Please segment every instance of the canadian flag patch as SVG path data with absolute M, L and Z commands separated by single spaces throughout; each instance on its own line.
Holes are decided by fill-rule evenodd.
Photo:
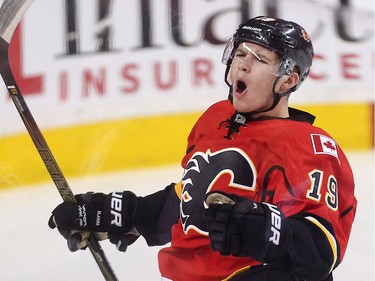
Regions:
M 324 135 L 318 134 L 311 134 L 312 143 L 313 145 L 315 155 L 316 154 L 328 154 L 334 156 L 338 159 L 338 154 L 336 142 L 331 138 Z

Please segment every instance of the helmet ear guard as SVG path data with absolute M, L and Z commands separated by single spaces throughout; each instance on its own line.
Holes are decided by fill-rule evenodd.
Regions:
M 282 59 L 281 57 L 279 68 L 279 76 L 288 75 L 289 75 L 293 72 L 296 65 L 296 62 L 292 59 L 288 57 L 283 57 Z

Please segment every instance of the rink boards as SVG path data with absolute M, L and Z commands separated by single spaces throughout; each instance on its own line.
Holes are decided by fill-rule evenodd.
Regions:
M 192 126 L 199 117 L 201 112 L 176 114 L 113 120 L 89 124 L 43 130 L 46 139 L 56 159 L 67 178 L 120 170 L 152 167 L 179 163 L 185 152 L 188 135 Z M 337 104 L 309 106 L 305 105 L 295 107 L 308 111 L 317 116 L 315 125 L 323 128 L 336 139 L 337 143 L 346 151 L 361 150 L 367 150 L 373 148 L 373 105 L 357 103 L 359 104 Z M 4 188 L 49 180 L 49 176 L 29 136 L 25 132 L 0 139 L 0 153 L 1 157 L 0 176 L 0 188 Z

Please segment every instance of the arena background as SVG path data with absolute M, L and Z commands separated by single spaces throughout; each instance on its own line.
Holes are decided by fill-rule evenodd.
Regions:
M 311 76 L 291 99 L 292 105 L 310 112 L 317 116 L 316 124 L 330 133 L 345 150 L 364 150 L 373 148 L 374 76 L 374 12 L 372 0 L 342 1 L 307 1 L 303 0 L 259 1 L 196 0 L 192 1 L 116 1 L 112 0 L 90 1 L 58 1 L 36 0 L 28 11 L 11 42 L 11 65 L 21 89 L 31 110 L 65 175 L 71 177 L 128 169 L 144 168 L 177 163 L 184 154 L 188 132 L 203 110 L 216 101 L 226 98 L 228 90 L 223 80 L 225 66 L 220 62 L 223 48 L 241 20 L 260 14 L 278 16 L 299 22 L 309 33 L 314 43 L 316 58 L 311 70 Z M 0 99 L 0 189 L 49 180 L 48 175 L 4 87 Z
M 35 0 L 11 41 L 11 64 L 18 83 L 33 114 L 74 192 L 98 191 L 107 192 L 126 188 L 140 195 L 149 194 L 180 178 L 182 172 L 179 162 L 185 151 L 187 134 L 201 113 L 211 104 L 227 97 L 228 90 L 223 80 L 225 67 L 220 61 L 225 44 L 242 20 L 257 15 L 277 16 L 299 22 L 309 33 L 314 43 L 316 54 L 310 77 L 291 99 L 292 106 L 309 111 L 317 116 L 316 124 L 331 134 L 347 154 L 355 175 L 358 210 L 344 263 L 335 271 L 335 281 L 374 281 L 374 0 L 144 0 Z M 0 213 L 2 250 L 0 256 L 0 280 L 103 280 L 99 270 L 87 251 L 69 252 L 64 241 L 57 232 L 49 229 L 47 223 L 51 211 L 61 200 L 5 88 L 0 85 Z M 102 244 L 120 280 L 160 280 L 157 263 L 158 247 L 148 248 L 140 238 L 126 253 L 120 253 L 107 241 Z

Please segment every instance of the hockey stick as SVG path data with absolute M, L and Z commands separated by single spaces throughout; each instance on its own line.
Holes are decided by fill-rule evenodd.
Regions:
M 28 131 L 30 136 L 36 147 L 47 169 L 59 192 L 64 202 L 73 204 L 77 202 L 74 195 L 67 182 L 43 136 L 30 111 L 22 95 L 14 78 L 10 67 L 8 55 L 9 49 L 9 44 L 15 30 L 29 6 L 31 5 L 34 0 L 4 0 L 0 10 L 0 73 L 11 97 Z M 118 280 L 100 244 L 94 235 L 90 235 L 88 246 L 105 279 L 110 281 L 114 280 Z

